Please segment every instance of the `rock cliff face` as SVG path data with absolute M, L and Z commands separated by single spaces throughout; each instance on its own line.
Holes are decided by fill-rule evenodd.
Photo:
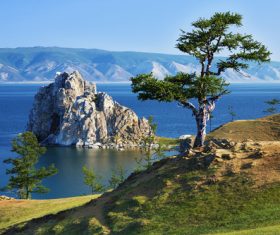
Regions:
M 140 146 L 144 137 L 151 134 L 151 129 L 147 120 L 143 118 L 139 119 L 135 113 L 130 109 L 123 106 L 113 100 L 108 94 L 101 92 L 97 93 L 95 84 L 89 83 L 82 78 L 79 72 L 75 71 L 70 74 L 66 73 L 58 74 L 54 83 L 40 89 L 36 95 L 30 115 L 27 129 L 33 132 L 43 144 L 53 144 L 69 146 L 74 145 L 78 147 L 101 148 L 132 148 Z

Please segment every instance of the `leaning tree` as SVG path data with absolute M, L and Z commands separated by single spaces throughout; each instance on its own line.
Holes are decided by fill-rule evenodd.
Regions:
M 270 61 L 270 53 L 264 45 L 253 39 L 252 35 L 242 34 L 230 31 L 234 26 L 238 27 L 242 26 L 242 15 L 228 12 L 225 13 L 215 13 L 211 18 L 207 19 L 202 18 L 192 23 L 194 29 L 190 32 L 181 31 L 176 47 L 181 51 L 195 57 L 198 61 L 200 66 L 199 72 L 187 74 L 188 73 L 179 73 L 174 76 L 168 76 L 161 80 L 156 79 L 152 73 L 148 74 L 141 74 L 131 79 L 132 81 L 132 91 L 138 94 L 139 100 L 156 100 L 164 102 L 171 102 L 175 101 L 181 106 L 191 110 L 196 121 L 197 133 L 193 147 L 198 147 L 203 146 L 206 134 L 206 125 L 209 118 L 215 107 L 216 101 L 229 92 L 227 89 L 228 83 L 222 78 L 223 72 L 227 69 L 231 69 L 242 74 L 242 69 L 248 68 L 248 62 L 253 61 L 258 63 Z M 217 57 L 221 55 L 225 57 Z

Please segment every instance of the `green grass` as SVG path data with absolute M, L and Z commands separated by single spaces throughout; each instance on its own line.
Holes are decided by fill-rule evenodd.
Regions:
M 19 234 L 22 234 L 26 235 L 33 234 L 40 235 L 44 234 L 48 235 L 52 234 L 56 235 L 57 234 L 62 235 L 60 234 L 67 235 L 77 235 L 81 234 L 86 235 L 105 235 L 107 231 L 100 223 L 96 218 L 92 217 L 93 218 L 74 218 L 76 219 L 70 218 L 65 218 L 62 222 L 58 223 L 54 223 L 54 221 L 50 220 L 45 222 L 44 225 L 34 229 L 36 231 L 33 233 L 34 232 L 30 233 L 29 232 L 25 233 L 24 232 Z
M 159 142 L 159 144 L 169 146 L 169 145 L 174 146 L 179 144 L 179 139 L 173 138 L 161 137 L 157 136 L 156 139 L 157 142 Z
M 217 233 L 212 235 L 279 235 L 280 233 L 280 225 L 276 225 L 274 226 L 270 226 L 259 228 L 254 229 L 250 229 L 238 231 L 223 233 Z
M 82 234 L 124 234 L 131 235 L 138 234 L 149 235 L 164 234 L 173 235 L 182 234 L 199 235 L 206 234 L 227 235 L 279 234 L 280 222 L 280 183 L 268 184 L 257 188 L 252 179 L 244 172 L 232 174 L 226 174 L 217 181 L 212 179 L 213 174 L 220 172 L 219 163 L 211 165 L 203 164 L 208 158 L 198 157 L 189 159 L 177 157 L 179 158 L 167 158 L 153 165 L 149 170 L 133 175 L 117 189 L 104 195 L 94 203 L 53 217 L 29 223 L 25 230 L 19 233 L 12 230 L 12 234 L 63 234 L 67 235 Z M 98 201 L 104 201 L 98 207 Z M 228 164 L 227 160 L 222 164 Z
M 186 174 L 183 178 L 182 183 L 169 182 L 167 187 L 149 200 L 145 200 L 144 203 L 137 203 L 134 198 L 128 200 L 121 197 L 108 209 L 107 220 L 114 234 L 206 234 L 210 233 L 231 231 L 266 226 L 274 224 L 280 224 L 280 200 L 279 196 L 280 190 L 280 185 L 275 185 L 259 190 L 252 190 L 246 178 L 240 177 L 228 179 L 228 181 L 213 185 L 206 186 L 197 191 L 187 191 L 186 188 L 192 186 L 192 181 L 197 181 L 204 174 L 200 172 L 196 173 L 192 172 Z M 184 184 L 183 181 L 188 181 L 188 184 Z
M 38 218 L 44 216 L 48 214 L 54 214 L 61 211 L 83 205 L 93 199 L 98 197 L 98 195 L 91 195 L 87 196 L 83 196 L 67 198 L 56 199 L 48 200 L 22 200 L 0 201 L 0 230 L 7 227 L 30 220 L 34 218 Z
M 128 200 L 124 200 L 120 197 L 113 206 L 107 216 L 111 231 L 111 234 L 191 234 L 236 235 L 248 235 L 279 234 L 280 230 L 280 225 L 267 226 L 273 224 L 280 224 L 280 210 L 279 201 L 280 185 L 274 185 L 262 190 L 252 191 L 247 188 L 240 190 L 240 186 L 244 187 L 245 179 L 240 178 L 234 183 L 207 187 L 203 190 L 187 194 L 180 189 L 179 185 L 173 184 L 158 195 L 150 200 L 144 196 L 135 196 Z M 76 218 L 70 216 L 60 220 L 50 220 L 39 226 L 34 234 L 65 234 L 69 235 L 82 234 L 108 234 L 108 230 L 104 228 L 96 218 L 90 216 L 86 217 Z M 185 175 L 184 179 L 193 180 L 197 180 L 196 175 L 192 173 Z

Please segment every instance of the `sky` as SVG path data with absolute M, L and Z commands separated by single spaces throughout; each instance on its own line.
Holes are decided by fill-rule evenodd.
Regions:
M 255 39 L 265 44 L 272 53 L 272 60 L 280 60 L 280 0 L 40 0 L 2 0 L 0 4 L 0 20 L 1 26 L 0 47 L 5 48 L 43 46 L 53 46 L 77 48 L 93 48 L 117 51 L 135 51 L 180 54 L 175 47 L 176 41 L 180 33 L 180 29 L 187 31 L 191 30 L 191 23 L 201 17 L 210 17 L 213 13 L 229 11 L 243 14 L 243 26 L 240 32 L 254 35 Z

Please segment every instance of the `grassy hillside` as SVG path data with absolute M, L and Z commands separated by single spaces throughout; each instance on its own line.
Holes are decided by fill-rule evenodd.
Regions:
M 156 163 L 148 170 L 131 175 L 126 181 L 115 190 L 104 194 L 99 198 L 90 202 L 83 206 L 54 215 L 40 218 L 9 230 L 6 234 L 129 234 L 247 234 L 261 234 L 265 232 L 276 235 L 279 230 L 280 218 L 280 173 L 279 169 L 280 159 L 280 142 L 272 142 L 266 141 L 256 142 L 252 141 L 241 143 L 210 143 L 205 149 L 195 150 L 190 154 L 184 157 L 175 157 L 167 158 Z
M 96 195 L 91 195 L 89 196 L 85 196 L 66 198 L 47 200 L 8 200 L 0 201 L 0 231 L 4 228 L 36 218 L 51 214 L 54 214 L 60 211 L 80 206 L 88 202 L 93 199 L 99 197 Z
M 207 138 L 214 138 L 231 139 L 234 141 L 242 141 L 248 139 L 259 141 L 280 141 L 280 115 L 278 114 L 254 120 L 241 120 L 228 123 L 218 128 L 209 134 Z
M 275 225 L 277 226 L 269 226 L 260 228 L 237 231 L 225 233 L 220 233 L 214 235 L 278 235 L 280 232 L 280 225 Z
M 169 146 L 170 147 L 178 146 L 179 142 L 179 139 L 173 138 L 161 137 L 157 136 L 156 138 L 156 142 L 167 147 Z
M 156 163 L 148 170 L 131 175 L 124 183 L 114 191 L 106 193 L 96 200 L 90 201 L 90 197 L 44 201 L 6 201 L 3 208 L 0 201 L 0 228 L 15 224 L 6 234 L 163 234 L 223 234 L 227 235 L 280 234 L 280 173 L 279 169 L 280 161 L 280 132 L 280 115 L 274 115 L 265 118 L 248 121 L 238 121 L 227 124 L 217 129 L 210 134 L 210 138 L 232 139 L 238 143 L 210 141 L 204 149 L 198 149 L 183 157 L 175 157 L 167 158 Z M 167 145 L 177 144 L 177 140 L 162 138 L 157 139 Z M 70 210 L 64 210 L 76 206 L 80 206 Z M 39 219 L 29 220 L 33 218 Z

